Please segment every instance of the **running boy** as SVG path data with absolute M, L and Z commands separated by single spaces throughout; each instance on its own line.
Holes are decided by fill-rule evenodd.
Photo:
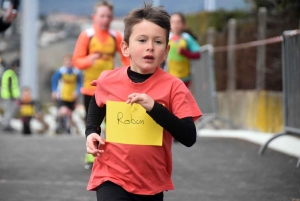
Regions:
M 70 133 L 70 127 L 72 124 L 72 113 L 75 108 L 76 100 L 80 93 L 80 89 L 82 85 L 82 77 L 81 72 L 77 69 L 73 67 L 72 60 L 72 55 L 65 55 L 63 58 L 63 66 L 58 69 L 52 76 L 52 99 L 57 101 L 58 113 L 57 121 L 58 125 L 56 131 L 58 133 L 67 132 L 65 133 Z
M 119 52 L 123 66 L 129 65 L 129 59 L 123 56 L 121 51 L 120 44 L 122 40 L 122 36 L 120 32 L 116 31 L 110 29 L 110 24 L 113 19 L 113 5 L 105 1 L 100 1 L 94 6 L 93 21 L 93 27 L 85 30 L 79 35 L 74 51 L 73 58 L 73 62 L 76 67 L 77 68 L 83 71 L 84 78 L 83 87 L 81 88 L 81 92 L 83 95 L 84 101 L 84 105 L 87 113 L 89 104 L 91 97 L 95 94 L 96 87 L 89 84 L 93 81 L 97 79 L 104 70 L 112 70 L 114 67 L 115 52 Z
M 174 76 L 180 79 L 184 82 L 187 87 L 189 87 L 191 79 L 190 70 L 190 59 L 200 59 L 200 48 L 197 42 L 190 31 L 188 34 L 185 28 L 186 28 L 186 21 L 184 15 L 181 13 L 175 13 L 171 15 L 171 31 L 169 44 L 170 46 L 170 50 L 168 55 L 167 64 L 167 68 L 169 73 Z
M 130 66 L 123 67 L 110 71 L 106 71 L 101 74 L 96 83 L 97 89 L 95 94 L 92 98 L 87 116 L 86 137 L 87 152 L 96 156 L 87 189 L 97 191 L 97 200 L 163 200 L 163 191 L 174 189 L 171 177 L 172 171 L 172 156 L 171 149 L 173 137 L 189 148 L 196 142 L 196 130 L 194 122 L 202 115 L 191 93 L 180 79 L 173 77 L 158 67 L 167 56 L 169 50 L 168 41 L 170 29 L 170 15 L 160 7 L 152 7 L 152 4 L 146 4 L 144 8 L 134 10 L 126 15 L 125 21 L 124 40 L 121 44 L 123 55 L 130 58 Z M 99 136 L 101 123 L 105 115 L 107 120 L 106 141 Z M 160 139 L 151 145 L 147 143 L 154 140 Z M 143 118 L 152 120 L 153 124 L 148 122 Z M 121 124 L 123 129 L 116 131 Z M 155 127 L 160 126 L 164 129 L 159 130 Z M 135 117 L 136 112 L 141 112 Z M 122 138 L 114 138 L 119 135 Z M 114 110 L 118 111 L 117 116 Z
M 116 31 L 110 29 L 110 25 L 113 19 L 113 5 L 106 1 L 101 1 L 95 4 L 92 18 L 93 20 L 93 27 L 85 30 L 80 34 L 75 47 L 73 57 L 73 62 L 75 66 L 79 69 L 83 71 L 84 78 L 83 87 L 81 88 L 81 92 L 83 95 L 85 109 L 87 114 L 90 101 L 95 92 L 96 88 L 97 87 L 89 85 L 92 81 L 97 79 L 104 70 L 112 70 L 114 67 L 115 52 L 119 52 L 123 66 L 129 65 L 129 59 L 123 56 L 121 51 L 120 44 L 122 40 L 122 36 L 120 32 Z M 93 163 L 94 159 L 93 155 L 86 154 L 85 159 L 85 168 L 90 169 Z

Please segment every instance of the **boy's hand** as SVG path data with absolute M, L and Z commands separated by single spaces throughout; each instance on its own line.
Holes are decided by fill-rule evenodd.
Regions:
M 151 111 L 154 105 L 154 101 L 151 97 L 146 94 L 142 93 L 144 94 L 137 93 L 133 93 L 128 96 L 128 100 L 125 102 L 128 104 L 138 103 L 139 104 L 147 110 L 145 111 Z
M 17 14 L 16 10 L 13 9 L 13 4 L 6 12 L 4 17 L 3 20 L 5 23 L 10 23 L 16 18 Z
M 90 84 L 92 86 L 97 86 L 97 80 L 93 80 Z
M 86 141 L 86 143 L 87 153 L 91 154 L 96 157 L 96 156 L 100 156 L 103 152 L 104 154 L 104 150 L 99 150 L 98 148 L 100 143 L 100 145 L 105 145 L 105 141 L 104 140 L 100 135 L 96 133 L 91 133 L 93 134 L 88 135 Z
M 53 100 L 57 100 L 57 92 L 52 92 L 52 94 L 51 95 Z
M 77 93 L 75 91 L 72 95 L 72 97 L 75 101 L 77 98 Z
M 99 59 L 101 57 L 100 53 L 93 53 L 87 56 L 90 60 L 93 64 L 97 59 Z

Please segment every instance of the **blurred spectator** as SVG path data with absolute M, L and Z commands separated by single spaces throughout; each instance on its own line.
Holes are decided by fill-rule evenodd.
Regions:
M 15 113 L 17 108 L 15 102 L 18 97 L 19 99 L 20 93 L 18 77 L 16 71 L 16 66 L 12 65 L 10 69 L 5 70 L 2 76 L 1 85 L 1 96 L 4 101 L 4 110 L 5 108 L 4 114 L 4 118 L 2 124 L 3 128 L 3 131 L 12 131 L 12 129 L 10 125 L 10 122 Z
M 13 5 L 8 8 L 8 9 L 5 13 L 5 15 L 0 17 L 0 32 L 2 32 L 9 28 L 11 24 L 15 19 L 17 15 L 17 11 L 18 10 L 14 9 Z

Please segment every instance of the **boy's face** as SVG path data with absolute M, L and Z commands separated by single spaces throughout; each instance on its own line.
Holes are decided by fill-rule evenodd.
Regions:
M 24 90 L 22 93 L 22 100 L 25 101 L 31 101 L 31 92 L 28 90 Z
M 162 62 L 162 61 L 166 59 L 169 50 L 169 46 L 167 46 L 166 30 L 157 25 L 152 22 L 144 20 L 137 24 L 132 27 L 132 32 L 129 38 L 129 46 L 124 40 L 121 44 L 124 56 L 130 57 L 131 70 L 143 74 L 148 74 L 153 73 L 156 69 Z
M 105 6 L 101 6 L 99 7 L 98 7 L 94 15 L 93 16 L 93 20 L 96 25 L 102 30 L 108 30 L 110 26 L 110 24 L 113 19 L 113 15 L 112 11 L 109 7 Z
M 73 66 L 71 58 L 67 57 L 63 59 L 63 65 L 66 67 L 71 68 Z
M 171 30 L 173 34 L 180 34 L 185 27 L 185 25 L 182 21 L 181 17 L 179 15 L 175 14 L 171 16 L 170 22 L 171 26 Z

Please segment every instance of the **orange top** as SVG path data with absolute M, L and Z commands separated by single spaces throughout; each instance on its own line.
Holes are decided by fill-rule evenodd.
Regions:
M 72 60 L 75 67 L 83 71 L 84 79 L 83 86 L 81 89 L 81 94 L 93 96 L 95 92 L 96 87 L 89 85 L 92 81 L 97 79 L 104 70 L 112 70 L 114 67 L 114 61 L 116 50 L 120 53 L 123 66 L 129 65 L 129 59 L 123 56 L 121 49 L 120 44 L 122 40 L 122 36 L 120 32 L 110 30 L 104 31 L 100 29 L 94 24 L 93 27 L 86 30 L 81 33 L 78 38 L 74 51 Z M 93 62 L 87 57 L 87 55 L 98 52 L 101 54 L 101 58 L 100 58 Z
M 87 188 L 89 190 L 94 190 L 102 183 L 108 180 L 120 186 L 130 193 L 145 195 L 153 195 L 166 190 L 173 190 L 174 188 L 171 177 L 172 173 L 172 155 L 171 151 L 172 141 L 172 136 L 165 129 L 163 132 L 163 141 L 162 146 L 135 145 L 106 142 L 103 148 L 105 152 L 100 156 L 95 158 L 91 175 Z M 164 106 L 175 115 L 179 118 L 189 117 L 193 117 L 194 121 L 199 118 L 202 114 L 195 101 L 192 95 L 181 80 L 170 75 L 159 67 L 152 76 L 142 83 L 135 83 L 130 80 L 127 74 L 127 67 L 122 67 L 115 70 L 103 72 L 97 82 L 97 89 L 95 94 L 97 105 L 101 107 L 105 104 L 107 100 L 125 102 L 129 94 L 134 93 L 146 93 L 156 101 Z

